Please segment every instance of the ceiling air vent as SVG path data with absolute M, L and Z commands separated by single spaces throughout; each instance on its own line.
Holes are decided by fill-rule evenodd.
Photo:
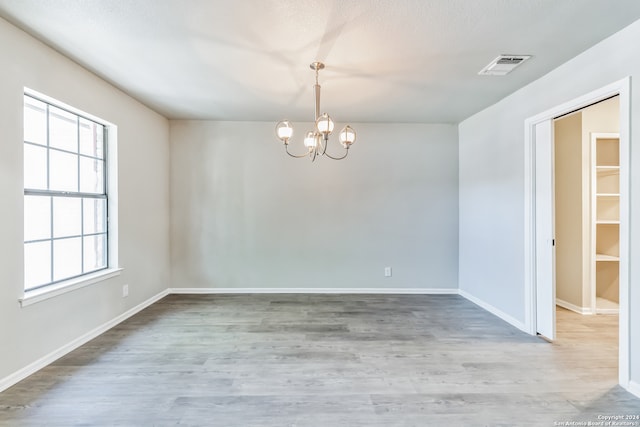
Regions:
M 531 57 L 530 55 L 500 55 L 478 73 L 480 75 L 492 75 L 501 76 L 505 75 L 509 73 L 515 68 Z

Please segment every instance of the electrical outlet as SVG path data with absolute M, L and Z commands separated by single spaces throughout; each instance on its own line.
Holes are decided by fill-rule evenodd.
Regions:
M 392 275 L 392 268 L 390 267 L 385 267 L 384 272 L 384 276 L 387 277 L 391 277 Z
M 128 284 L 124 284 L 122 288 L 122 296 L 123 298 L 128 297 L 129 291 L 129 286 Z

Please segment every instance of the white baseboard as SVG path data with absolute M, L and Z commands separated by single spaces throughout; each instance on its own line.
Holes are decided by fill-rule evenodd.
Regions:
M 594 313 L 593 312 L 590 307 L 581 307 L 560 299 L 556 297 L 556 305 L 557 305 L 568 310 L 575 312 L 582 315 L 591 315 Z
M 628 391 L 633 394 L 637 397 L 640 398 L 640 383 L 638 383 L 634 381 L 629 381 L 627 391 Z
M 529 332 L 524 323 L 519 321 L 511 316 L 498 309 L 491 305 L 483 301 L 463 290 L 459 288 L 458 293 L 462 296 L 485 310 L 498 317 L 517 328 L 525 332 L 529 333 Z
M 610 315 L 614 315 L 619 314 L 619 309 L 611 309 L 601 308 L 597 308 L 596 310 L 596 314 Z
M 167 293 L 174 294 L 272 294 L 276 293 L 281 294 L 454 294 L 458 294 L 458 289 L 436 288 L 170 288 Z
M 16 372 L 0 380 L 0 392 L 5 390 L 50 364 L 56 360 L 67 354 L 110 329 L 164 297 L 169 293 L 165 290 L 109 321 L 88 332 L 56 350 L 46 355 Z

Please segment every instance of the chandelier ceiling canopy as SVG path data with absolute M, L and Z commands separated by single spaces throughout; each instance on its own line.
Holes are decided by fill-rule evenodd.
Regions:
M 321 87 L 318 82 L 319 71 L 326 67 L 322 62 L 314 62 L 310 64 L 310 68 L 315 71 L 315 83 L 314 87 L 315 103 L 314 129 L 307 132 L 303 142 L 308 152 L 298 155 L 289 152 L 289 142 L 293 134 L 293 125 L 287 120 L 281 121 L 276 126 L 276 135 L 283 143 L 287 154 L 292 157 L 297 158 L 309 157 L 313 161 L 319 156 L 325 156 L 331 159 L 336 160 L 344 159 L 347 155 L 350 147 L 356 140 L 356 131 L 348 125 L 340 131 L 338 140 L 344 149 L 343 155 L 333 156 L 327 151 L 327 147 L 329 140 L 329 135 L 334 131 L 334 123 L 331 117 L 326 113 L 320 114 L 320 95 Z

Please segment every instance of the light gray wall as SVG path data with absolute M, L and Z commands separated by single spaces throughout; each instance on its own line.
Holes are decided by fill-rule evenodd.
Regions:
M 166 289 L 169 285 L 169 128 L 167 120 L 0 18 L 0 176 L 0 365 L 0 380 L 116 317 L 136 305 Z M 22 296 L 23 281 L 23 96 L 25 86 L 118 125 L 119 171 L 120 263 L 124 270 L 120 276 L 23 308 L 19 306 L 18 298 Z M 131 289 L 127 299 L 121 298 L 122 286 L 125 282 Z
M 191 288 L 336 288 L 457 288 L 458 210 L 457 127 L 450 125 L 377 124 L 354 123 L 358 138 L 347 159 L 338 162 L 319 157 L 314 164 L 307 159 L 289 159 L 274 134 L 274 123 L 245 122 L 171 121 L 171 158 L 172 286 Z M 304 131 L 312 125 L 296 124 L 295 142 L 300 143 Z M 385 265 L 393 267 L 393 277 L 385 278 L 383 274 Z M 294 146 L 291 151 L 301 152 L 302 146 Z M 341 152 L 333 145 L 335 155 Z
M 494 105 L 465 120 L 459 125 L 460 203 L 460 245 L 459 272 L 460 288 L 520 321 L 525 321 L 524 276 L 524 124 L 525 119 L 630 75 L 632 79 L 631 110 L 631 199 L 630 274 L 631 310 L 630 314 L 631 350 L 631 379 L 640 383 L 640 215 L 640 150 L 636 149 L 640 141 L 635 130 L 640 129 L 639 85 L 634 83 L 640 76 L 640 57 L 637 53 L 637 42 L 640 38 L 640 20 Z

